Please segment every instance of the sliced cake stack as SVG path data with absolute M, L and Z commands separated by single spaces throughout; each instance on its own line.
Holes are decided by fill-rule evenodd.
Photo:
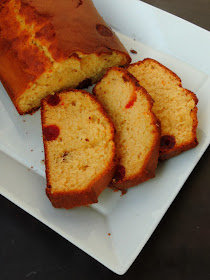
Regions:
M 183 88 L 177 75 L 156 61 L 149 59 L 133 64 L 124 69 L 117 67 L 111 67 L 96 85 L 92 91 L 96 98 L 83 91 L 71 90 L 48 97 L 42 102 L 42 114 L 43 136 L 45 149 L 47 184 L 47 194 L 54 206 L 68 208 L 95 203 L 100 193 L 109 185 L 123 190 L 136 185 L 154 177 L 158 159 L 166 159 L 176 155 L 197 145 L 196 131 L 197 125 L 197 98 L 193 93 Z

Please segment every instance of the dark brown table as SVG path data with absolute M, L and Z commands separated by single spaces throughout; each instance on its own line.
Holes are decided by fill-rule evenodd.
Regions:
M 209 147 L 190 176 L 177 197 L 166 214 L 150 239 L 134 263 L 124 276 L 120 276 L 116 275 L 70 243 L 4 198 L 0 196 L 0 280 L 20 280 L 24 279 L 28 280 L 33 279 L 41 280 L 84 279 L 130 279 L 163 280 L 167 279 L 174 280 L 205 280 L 210 279 L 210 147 Z M 210 0 L 178 0 L 174 1 L 166 0 L 147 0 L 146 2 L 192 22 L 210 31 Z

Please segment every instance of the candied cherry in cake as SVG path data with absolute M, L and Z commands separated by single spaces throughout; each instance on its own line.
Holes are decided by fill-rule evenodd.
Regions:
M 134 94 L 126 105 L 125 108 L 128 109 L 132 107 L 137 99 L 136 93 L 135 96 Z
M 109 37 L 113 36 L 113 34 L 111 30 L 107 27 L 101 24 L 97 24 L 96 27 L 96 29 L 101 36 L 105 37 Z
M 53 106 L 54 106 L 58 105 L 61 99 L 60 98 L 57 94 L 53 95 L 50 95 L 47 99 L 47 101 L 48 105 Z
M 176 142 L 174 136 L 169 135 L 165 135 L 161 137 L 160 147 L 164 149 L 172 149 L 175 145 Z
M 48 125 L 50 126 L 45 126 L 43 129 L 43 135 L 47 141 L 51 141 L 57 139 L 58 135 L 59 137 L 60 131 L 60 130 L 58 126 L 54 125 Z

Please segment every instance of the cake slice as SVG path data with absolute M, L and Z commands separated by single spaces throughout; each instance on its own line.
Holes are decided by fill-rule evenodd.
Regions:
M 114 128 L 112 123 L 100 104 L 95 99 L 92 95 L 84 91 L 74 90 L 64 92 L 48 97 L 42 101 L 41 117 L 42 121 L 43 138 L 45 153 L 45 158 L 47 185 L 46 193 L 54 207 L 71 208 L 96 203 L 99 195 L 106 188 L 113 176 L 115 169 L 115 164 L 114 160 L 115 152 L 115 145 L 113 141 L 114 133 Z
M 108 67 L 125 65 L 130 63 L 131 59 L 126 50 L 111 28 L 107 25 L 94 6 L 93 2 L 89 0 L 82 1 L 78 0 L 42 0 L 5 0 L 0 2 L 0 79 L 17 109 L 20 114 L 30 113 L 40 107 L 41 100 L 50 94 L 69 88 L 84 88 L 96 82 L 104 73 Z
M 113 122 L 116 130 L 115 140 L 116 148 L 116 153 L 117 169 L 111 184 L 112 185 L 119 189 L 126 189 L 154 177 L 159 155 L 160 131 L 159 124 L 152 110 L 153 101 L 144 88 L 140 86 L 135 78 L 127 71 L 120 68 L 114 67 L 109 69 L 103 78 L 96 85 L 93 90 L 94 94 L 103 106 Z
M 198 100 L 195 94 L 188 90 L 183 88 L 179 77 L 170 70 L 155 60 L 147 58 L 142 61 L 132 64 L 126 69 L 136 77 L 139 82 L 148 92 L 152 97 L 154 101 L 153 111 L 161 123 L 161 132 L 160 155 L 160 160 L 168 159 L 194 147 L 197 146 L 198 142 L 196 136 L 196 130 L 198 122 L 197 119 L 197 109 L 196 105 Z

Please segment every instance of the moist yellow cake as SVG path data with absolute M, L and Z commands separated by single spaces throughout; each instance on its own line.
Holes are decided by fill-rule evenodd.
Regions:
M 120 41 L 111 29 L 106 24 L 95 8 L 91 0 L 0 0 L 0 79 L 17 109 L 20 114 L 31 112 L 40 106 L 41 99 L 49 95 L 67 88 L 84 88 L 98 80 L 109 66 L 122 66 L 131 62 L 130 57 Z
M 159 124 L 152 110 L 153 101 L 144 88 L 140 86 L 135 78 L 127 71 L 120 68 L 114 67 L 109 69 L 103 78 L 96 85 L 93 90 L 93 93 L 104 107 L 114 124 L 116 131 L 115 137 L 117 169 L 111 184 L 117 188 L 122 189 L 126 189 L 154 177 L 159 155 L 160 133 L 160 129 Z
M 170 70 L 155 60 L 149 58 L 131 65 L 126 69 L 136 77 L 139 82 L 148 92 L 152 97 L 154 101 L 153 111 L 161 123 L 161 132 L 160 155 L 161 160 L 170 158 L 182 152 L 195 147 L 198 143 L 196 136 L 196 130 L 198 122 L 197 119 L 197 109 L 196 105 L 198 100 L 195 94 L 188 90 L 183 88 L 179 77 Z
M 115 164 L 114 160 L 115 154 L 115 145 L 113 141 L 114 133 L 114 128 L 112 123 L 100 104 L 95 99 L 92 95 L 80 90 L 71 90 L 59 94 L 51 95 L 42 101 L 42 110 L 41 108 L 42 121 L 43 139 L 45 151 L 45 158 L 47 185 L 46 192 L 54 207 L 71 208 L 78 206 L 87 205 L 92 203 L 96 203 L 99 195 L 108 185 L 112 178 L 115 171 Z

